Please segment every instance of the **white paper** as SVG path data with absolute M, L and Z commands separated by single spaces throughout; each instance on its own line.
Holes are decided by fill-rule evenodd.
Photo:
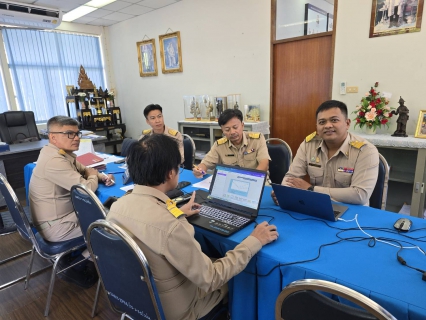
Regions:
M 91 153 L 95 154 L 95 151 L 93 145 L 92 140 L 88 139 L 80 139 L 80 141 L 79 150 L 74 152 L 77 156 L 79 156 L 87 153 Z
M 127 186 L 124 186 L 120 188 L 120 189 L 126 192 L 130 190 L 133 190 L 134 186 L 134 184 L 131 185 Z
M 95 163 L 85 166 L 90 168 L 100 166 L 102 165 L 106 165 L 108 163 L 104 161 L 99 162 Z M 103 171 L 102 169 L 101 171 Z
M 109 163 L 123 159 L 123 157 L 112 155 L 101 153 L 96 153 L 96 155 L 104 159 L 103 163 L 107 164 L 108 163 Z
M 198 188 L 209 190 L 212 179 L 213 176 L 210 176 L 210 177 L 192 185 L 193 187 Z
M 406 204 L 404 204 L 400 210 L 399 213 L 401 214 L 410 216 L 410 212 L 411 206 Z M 424 219 L 426 219 L 426 210 L 424 210 Z

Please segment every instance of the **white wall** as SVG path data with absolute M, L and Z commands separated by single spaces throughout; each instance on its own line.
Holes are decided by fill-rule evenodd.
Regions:
M 111 73 L 115 82 L 109 86 L 116 88 L 116 104 L 122 108 L 124 120 L 128 129 L 128 136 L 139 137 L 142 129 L 149 128 L 142 113 L 145 106 L 153 102 L 162 105 L 166 124 L 177 129 L 177 121 L 184 119 L 183 96 L 207 94 L 216 95 L 225 95 L 233 93 L 242 93 L 242 104 L 260 104 L 263 109 L 261 115 L 263 119 L 269 120 L 270 82 L 270 23 L 271 5 L 269 0 L 213 0 L 184 0 L 172 5 L 108 27 L 107 43 L 112 67 Z M 170 28 L 181 33 L 183 73 L 169 74 L 162 74 L 158 36 L 165 33 Z M 156 40 L 157 61 L 159 73 L 157 77 L 139 77 L 136 42 L 143 40 L 145 35 Z
M 362 0 L 352 1 L 340 0 L 338 6 L 334 66 L 333 85 L 333 99 L 344 101 L 348 106 L 349 112 L 353 111 L 363 95 L 368 91 L 375 81 L 379 81 L 379 91 L 391 92 L 390 106 L 397 107 L 400 95 L 405 100 L 405 104 L 410 110 L 407 126 L 407 134 L 414 134 L 416 126 L 419 110 L 426 110 L 426 103 L 424 97 L 426 90 L 426 67 L 425 63 L 426 53 L 426 27 L 424 23 L 420 32 L 374 38 L 369 38 L 369 31 L 371 11 L 371 0 Z M 354 94 L 339 95 L 339 81 L 347 81 L 347 86 L 359 86 L 359 92 Z M 393 133 L 396 129 L 396 117 L 392 117 L 390 129 L 381 129 L 380 132 Z M 356 118 L 351 114 L 351 119 Z

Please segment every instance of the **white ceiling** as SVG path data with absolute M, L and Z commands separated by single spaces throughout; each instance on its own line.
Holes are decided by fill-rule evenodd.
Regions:
M 122 21 L 127 20 L 146 13 L 175 3 L 182 0 L 119 0 L 114 2 L 77 19 L 73 21 L 77 23 L 102 26 L 109 26 Z M 81 5 L 91 1 L 89 0 L 11 0 L 15 2 L 30 4 L 46 7 L 61 9 L 65 13 L 70 11 Z

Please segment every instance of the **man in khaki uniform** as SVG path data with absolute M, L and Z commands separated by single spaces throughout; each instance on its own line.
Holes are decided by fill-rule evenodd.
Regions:
M 362 138 L 348 132 L 350 121 L 347 117 L 347 108 L 345 104 L 339 101 L 332 100 L 322 103 L 317 110 L 317 131 L 306 137 L 300 146 L 289 170 L 281 183 L 285 185 L 327 194 L 335 201 L 356 204 L 368 205 L 370 197 L 377 181 L 379 160 L 378 151 L 376 147 Z M 307 173 L 310 178 L 310 184 L 303 179 Z
M 82 236 L 77 217 L 74 211 L 70 195 L 70 188 L 76 184 L 83 184 L 95 192 L 98 186 L 98 181 L 102 181 L 107 185 L 112 185 L 113 175 L 105 176 L 100 174 L 96 169 L 88 168 L 76 161 L 74 152 L 79 149 L 81 134 L 78 128 L 78 122 L 71 118 L 63 116 L 57 116 L 50 119 L 47 124 L 49 139 L 49 144 L 42 148 L 36 166 L 33 171 L 30 182 L 29 196 L 32 218 L 37 229 L 44 239 L 53 242 L 58 242 Z
M 179 150 L 181 155 L 182 163 L 184 162 L 184 155 L 183 138 L 182 134 L 178 131 L 165 126 L 162 111 L 162 107 L 157 104 L 149 104 L 144 110 L 144 115 L 146 119 L 146 122 L 152 129 L 143 130 L 141 135 L 138 140 L 142 140 L 146 135 L 161 134 L 171 137 L 177 140 L 179 145 Z
M 211 149 L 202 161 L 198 167 L 194 167 L 193 172 L 195 176 L 200 178 L 210 169 L 214 168 L 216 164 L 224 164 L 266 171 L 268 170 L 270 157 L 267 148 L 266 142 L 264 137 L 261 133 L 249 132 L 244 132 L 243 116 L 240 110 L 226 109 L 221 115 L 217 121 L 225 136 L 214 143 Z
M 194 230 L 185 217 L 199 212 L 199 205 L 194 203 L 195 191 L 188 204 L 179 209 L 164 193 L 175 188 L 179 179 L 179 166 L 181 158 L 175 140 L 163 135 L 153 135 L 132 148 L 127 159 L 130 174 L 136 184 L 132 193 L 122 197 L 111 206 L 107 219 L 121 226 L 131 234 L 146 256 L 151 268 L 165 315 L 168 320 L 187 320 L 198 319 L 206 314 L 225 297 L 228 291 L 227 282 L 244 269 L 252 257 L 266 244 L 279 238 L 276 227 L 265 222 L 259 224 L 250 235 L 232 250 L 228 251 L 226 256 L 213 262 L 202 252 L 199 244 L 194 238 Z

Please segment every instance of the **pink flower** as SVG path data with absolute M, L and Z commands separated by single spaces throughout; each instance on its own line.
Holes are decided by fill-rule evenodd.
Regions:
M 387 105 L 383 108 L 385 109 L 389 111 L 390 111 L 390 107 Z
M 376 117 L 376 113 L 371 111 L 369 113 L 368 111 L 365 115 L 365 117 L 367 121 L 371 121 L 375 119 Z
M 360 110 L 361 108 L 361 106 L 357 105 L 356 108 L 356 110 Z
M 386 114 L 386 117 L 390 118 L 391 116 L 392 118 L 392 114 L 390 112 Z
M 369 92 L 366 92 L 365 95 L 367 97 L 370 95 Z
M 376 108 L 371 108 L 371 112 L 372 112 L 376 113 Z

